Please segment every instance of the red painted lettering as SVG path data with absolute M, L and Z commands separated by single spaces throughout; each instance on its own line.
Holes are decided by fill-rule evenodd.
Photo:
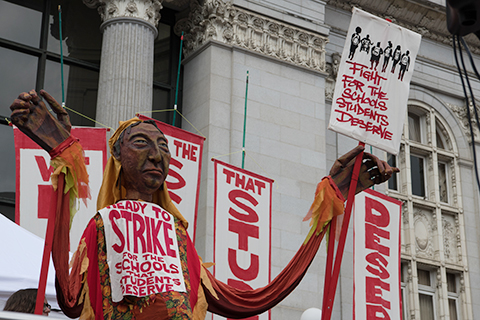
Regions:
M 390 277 L 390 275 L 387 269 L 385 268 L 388 266 L 388 262 L 382 255 L 377 252 L 372 252 L 366 256 L 366 261 L 371 264 L 366 267 L 367 271 L 379 277 L 384 280 Z M 376 267 L 378 268 L 373 268 Z
M 241 190 L 231 190 L 228 196 L 230 201 L 241 209 L 243 209 L 247 214 L 240 213 L 232 208 L 229 209 L 229 213 L 234 217 L 241 221 L 253 223 L 254 222 L 258 222 L 259 219 L 257 213 L 251 208 L 238 200 L 243 199 L 251 203 L 254 207 L 258 205 L 258 201 L 252 196 L 246 192 Z
M 163 225 L 164 231 L 165 247 L 167 255 L 171 257 L 176 257 L 176 251 L 171 248 L 171 247 L 173 244 L 173 240 L 170 236 L 168 231 L 172 231 L 172 225 L 164 223 Z
M 223 172 L 226 176 L 226 182 L 227 184 L 231 184 L 231 178 L 235 176 L 235 173 L 234 172 L 229 170 L 225 168 L 224 167 Z
M 237 262 L 237 250 L 230 248 L 228 250 L 228 260 L 230 268 L 233 274 L 238 278 L 245 281 L 250 281 L 256 278 L 258 274 L 259 270 L 259 256 L 254 254 L 249 255 L 251 256 L 250 266 L 246 270 L 240 267 Z
M 390 239 L 390 233 L 387 231 L 379 228 L 374 225 L 369 223 L 365 223 L 365 243 L 366 249 L 371 249 L 377 251 L 382 254 L 388 256 L 390 252 L 390 248 L 380 244 L 380 237 L 386 239 Z
M 242 187 L 240 188 L 245 189 L 245 176 L 238 173 L 236 173 L 235 178 L 235 186 L 238 187 Z
M 381 306 L 377 305 L 368 305 L 367 303 L 366 307 L 366 311 L 367 315 L 366 319 L 371 320 L 390 320 L 390 317 L 386 310 Z
M 182 169 L 183 165 L 181 162 L 173 158 L 172 158 L 170 162 L 169 176 L 170 178 L 167 184 L 169 192 L 169 194 L 171 198 L 176 204 L 180 204 L 182 200 L 180 196 L 175 193 L 174 190 L 178 190 L 183 188 L 186 184 L 185 180 L 179 172 Z M 176 180 L 176 182 L 172 182 L 172 178 Z M 175 169 L 178 168 L 178 171 Z
M 255 192 L 254 183 L 253 184 L 253 179 L 249 178 L 246 185 L 244 190 L 249 191 L 249 190 L 253 192 Z
M 382 281 L 378 278 L 366 277 L 366 304 L 372 304 L 381 305 L 386 308 L 391 309 L 390 302 L 383 299 L 382 294 L 382 289 L 386 291 L 390 291 L 390 284 Z
M 35 156 L 35 159 L 41 175 L 43 181 L 45 182 L 49 181 L 51 175 L 54 171 L 54 168 L 51 166 L 47 166 L 45 158 L 42 156 Z
M 119 228 L 116 223 L 116 220 L 121 218 L 121 217 L 120 213 L 116 210 L 111 210 L 109 214 L 109 219 L 112 225 L 112 229 L 119 239 L 120 240 L 120 244 L 115 243 L 112 247 L 117 253 L 119 253 L 123 251 L 125 244 L 125 239 L 123 234 Z
M 261 195 L 261 191 L 263 187 L 264 189 L 266 186 L 267 185 L 263 182 L 259 180 L 255 180 L 255 184 L 257 187 L 258 194 Z
M 165 255 L 165 252 L 160 243 L 158 236 L 163 221 L 156 221 L 153 219 L 151 219 L 152 241 L 153 239 L 153 253 L 156 254 L 160 253 L 160 255 Z
M 145 230 L 145 224 L 142 216 L 138 214 L 133 214 L 133 237 L 134 253 L 139 253 L 138 242 L 139 239 L 142 246 L 142 250 L 141 253 L 145 252 L 146 246 L 145 239 L 143 234 Z
M 385 228 L 389 225 L 390 219 L 390 215 L 387 208 L 380 202 L 370 197 L 366 197 L 365 208 L 366 212 L 365 221 L 373 224 L 379 227 Z
M 238 238 L 239 244 L 238 249 L 248 251 L 248 237 L 252 237 L 258 239 L 259 237 L 259 227 L 242 222 L 237 220 L 229 219 L 229 231 L 233 232 L 238 234 Z

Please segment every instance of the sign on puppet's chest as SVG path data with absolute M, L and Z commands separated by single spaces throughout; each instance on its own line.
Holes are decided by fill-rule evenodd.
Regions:
M 186 292 L 179 252 L 174 217 L 159 206 L 151 203 L 126 200 L 105 208 L 99 211 L 103 219 L 105 232 L 105 239 L 107 250 L 107 261 L 109 265 L 112 294 L 112 300 L 116 302 L 121 301 L 125 295 L 130 295 L 140 297 L 162 292 L 171 291 Z

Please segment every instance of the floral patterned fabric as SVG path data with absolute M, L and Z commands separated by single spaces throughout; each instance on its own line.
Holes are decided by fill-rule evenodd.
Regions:
M 100 282 L 96 289 L 89 282 L 91 300 L 95 300 L 96 290 L 101 290 L 103 312 L 103 319 L 123 319 L 127 320 L 145 318 L 152 319 L 152 310 L 156 311 L 154 315 L 156 319 L 165 319 L 180 320 L 192 318 L 192 309 L 190 295 L 192 291 L 187 256 L 188 238 L 187 233 L 182 223 L 175 217 L 176 231 L 181 263 L 185 280 L 186 292 L 177 292 L 173 291 L 155 294 L 141 298 L 137 297 L 129 296 L 125 298 L 120 302 L 116 303 L 112 301 L 109 271 L 109 266 L 107 262 L 107 250 L 105 240 L 104 224 L 100 214 L 96 214 L 87 228 L 96 228 L 97 238 L 97 244 L 87 243 L 87 246 L 97 245 L 97 251 L 99 278 Z M 98 314 L 100 310 L 95 310 L 96 316 L 96 320 L 100 318 Z

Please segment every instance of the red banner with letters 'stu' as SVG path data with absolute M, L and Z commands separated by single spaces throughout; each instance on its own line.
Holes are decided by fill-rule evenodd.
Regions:
M 215 265 L 214 274 L 216 278 L 236 288 L 245 290 L 258 288 L 267 285 L 270 280 L 271 252 L 271 226 L 272 180 L 251 172 L 214 159 L 215 173 L 215 193 L 214 206 L 215 219 L 214 228 L 214 259 Z M 270 311 L 247 319 L 270 319 Z M 222 317 L 214 315 L 213 319 L 223 319 Z

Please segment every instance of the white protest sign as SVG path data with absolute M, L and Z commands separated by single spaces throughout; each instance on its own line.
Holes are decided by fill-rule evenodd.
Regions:
M 185 292 L 185 285 L 178 247 L 174 217 L 158 205 L 145 202 L 124 200 L 100 210 L 104 224 L 106 248 L 111 282 L 112 298 L 113 303 L 121 301 L 125 295 L 131 295 L 139 297 L 148 296 L 152 294 L 170 291 Z
M 354 227 L 354 319 L 401 319 L 401 279 L 400 274 L 401 260 L 400 255 L 401 249 L 400 234 L 401 209 L 402 203 L 398 200 L 386 196 L 378 192 L 368 189 L 355 196 Z
M 249 290 L 262 287 L 270 283 L 271 229 L 271 209 L 273 180 L 214 159 L 215 168 L 214 213 L 215 217 L 214 232 L 214 247 L 215 277 L 233 287 L 243 290 Z M 251 318 L 254 319 L 270 319 L 270 311 Z M 215 314 L 214 319 L 224 319 Z
M 415 61 L 422 37 L 416 33 L 358 9 L 354 9 L 337 76 L 329 125 L 329 129 L 353 138 L 396 155 L 399 148 L 407 104 L 410 82 L 414 69 Z

